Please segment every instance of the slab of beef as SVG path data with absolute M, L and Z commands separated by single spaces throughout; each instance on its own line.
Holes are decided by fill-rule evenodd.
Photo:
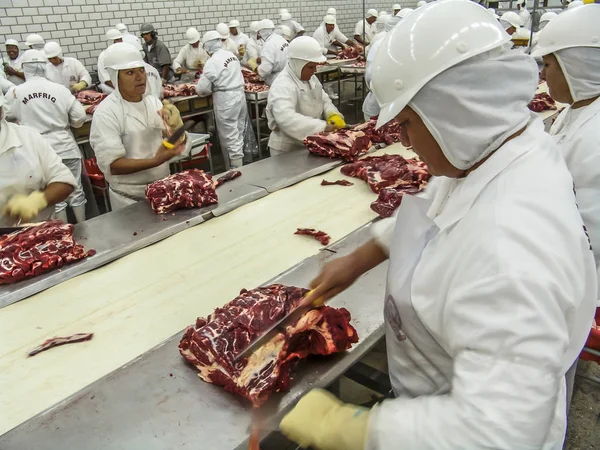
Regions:
M 73 237 L 73 225 L 64 224 L 60 221 L 49 221 L 39 225 L 17 231 L 7 235 L 0 236 L 0 285 L 13 283 L 28 278 L 34 277 L 53 270 L 95 254 L 94 249 L 86 252 L 83 246 L 75 243 Z
M 191 96 L 196 95 L 196 88 L 195 84 L 191 83 L 185 83 L 181 84 L 174 85 L 172 84 L 168 84 L 163 87 L 163 98 L 178 97 Z
M 152 208 L 157 214 L 162 214 L 179 209 L 187 208 L 204 207 L 218 202 L 218 198 L 215 190 L 215 184 L 211 175 L 197 169 L 190 169 L 164 178 L 148 185 L 145 192 L 147 201 L 149 201 Z
M 303 228 L 298 228 L 294 234 L 299 235 L 305 235 L 314 237 L 317 240 L 323 245 L 328 245 L 331 239 L 331 238 L 327 233 L 313 229 Z
M 346 180 L 338 180 L 331 182 L 323 179 L 321 183 L 322 186 L 338 185 L 343 186 L 351 186 L 354 184 L 353 183 Z
M 243 174 L 239 171 L 231 170 L 217 179 L 215 184 L 215 188 L 216 188 L 227 182 L 239 177 Z
M 350 46 L 347 46 L 341 51 L 337 54 L 336 59 L 352 59 L 356 58 L 363 57 L 363 53 L 362 52 L 359 48 Z
M 538 112 L 542 112 L 548 110 L 556 110 L 557 108 L 554 100 L 550 96 L 549 94 L 545 93 L 537 93 L 534 97 L 528 106 L 531 111 Z
M 82 105 L 86 106 L 91 105 L 91 106 L 85 110 L 89 114 L 93 114 L 99 104 L 109 95 L 91 90 L 84 90 L 77 93 L 76 98 Z
M 65 337 L 56 337 L 48 339 L 38 346 L 28 352 L 28 356 L 30 357 L 54 347 L 63 345 L 68 344 L 82 342 L 87 341 L 92 339 L 94 333 L 78 333 L 73 335 Z
M 312 354 L 325 355 L 345 351 L 358 341 L 357 333 L 350 323 L 350 313 L 344 308 L 323 307 L 309 311 L 295 323 L 288 326 L 270 341 L 247 358 L 234 359 L 236 355 L 245 349 L 253 339 L 257 337 L 297 306 L 309 290 L 301 288 L 275 284 L 247 291 L 243 289 L 239 296 L 206 318 L 198 318 L 195 325 L 188 327 L 179 345 L 180 354 L 199 370 L 199 377 L 207 382 L 223 386 L 225 390 L 246 398 L 256 407 L 261 405 L 271 393 L 289 389 L 292 370 L 298 361 Z

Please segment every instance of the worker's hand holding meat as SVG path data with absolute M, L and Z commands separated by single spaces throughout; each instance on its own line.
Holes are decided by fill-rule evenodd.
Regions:
M 35 191 L 28 195 L 18 194 L 13 196 L 9 201 L 3 210 L 3 214 L 25 222 L 29 221 L 39 214 L 42 210 L 48 206 L 48 202 L 43 192 L 39 191 Z

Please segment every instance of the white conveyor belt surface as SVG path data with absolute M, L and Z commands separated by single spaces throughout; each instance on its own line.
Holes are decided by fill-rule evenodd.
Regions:
M 0 404 L 6 413 L 0 415 L 0 435 L 132 360 L 189 325 L 199 316 L 205 316 L 235 297 L 241 288 L 253 288 L 319 251 L 322 246 L 312 237 L 293 235 L 297 227 L 315 228 L 327 232 L 335 242 L 376 217 L 368 206 L 376 198 L 365 182 L 353 178 L 354 186 L 320 186 L 321 180 L 348 179 L 337 169 L 309 179 L 182 232 L 155 244 L 0 310 Z M 26 352 L 50 337 L 75 334 L 80 332 L 94 332 L 94 338 L 89 342 L 59 347 L 29 359 Z M 398 144 L 371 154 L 397 153 L 412 156 L 406 149 Z

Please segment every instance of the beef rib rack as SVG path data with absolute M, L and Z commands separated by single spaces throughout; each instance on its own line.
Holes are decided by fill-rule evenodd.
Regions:
M 198 318 L 195 325 L 188 327 L 179 345 L 180 354 L 200 371 L 198 376 L 207 382 L 222 386 L 227 391 L 244 397 L 257 407 L 266 401 L 271 393 L 288 390 L 293 369 L 297 362 L 311 354 L 326 355 L 345 351 L 358 341 L 358 335 L 350 323 L 350 313 L 344 308 L 338 309 L 326 306 L 308 311 L 296 323 L 292 324 L 247 358 L 233 359 L 255 338 L 294 309 L 309 291 L 298 287 L 275 284 L 249 290 L 242 290 L 239 296 L 206 318 Z
M 191 169 L 167 177 L 152 183 L 147 186 L 145 194 L 153 210 L 158 214 L 163 214 L 178 209 L 200 207 L 204 207 L 219 202 L 215 188 L 216 184 L 213 180 L 211 175 L 197 169 Z

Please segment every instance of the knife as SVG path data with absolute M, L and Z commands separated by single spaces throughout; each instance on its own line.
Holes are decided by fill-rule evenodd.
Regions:
M 174 131 L 168 139 L 162 142 L 163 146 L 170 150 L 174 148 L 177 142 L 183 135 L 187 131 L 194 125 L 194 122 L 189 121 L 182 126 Z
M 28 228 L 41 225 L 44 222 L 33 223 L 29 223 L 21 224 L 21 220 L 19 220 L 15 225 L 11 226 L 0 227 L 0 235 L 5 235 L 10 234 L 17 231 L 21 231 L 27 228 Z
M 305 297 L 300 301 L 298 305 L 285 316 L 270 327 L 262 334 L 256 338 L 242 351 L 234 357 L 234 361 L 250 356 L 253 353 L 259 348 L 271 340 L 276 335 L 281 332 L 285 332 L 285 327 L 301 318 L 304 314 L 310 310 L 323 305 L 323 301 L 319 298 L 312 302 L 306 304 L 306 299 L 309 298 L 313 291 L 309 291 Z

